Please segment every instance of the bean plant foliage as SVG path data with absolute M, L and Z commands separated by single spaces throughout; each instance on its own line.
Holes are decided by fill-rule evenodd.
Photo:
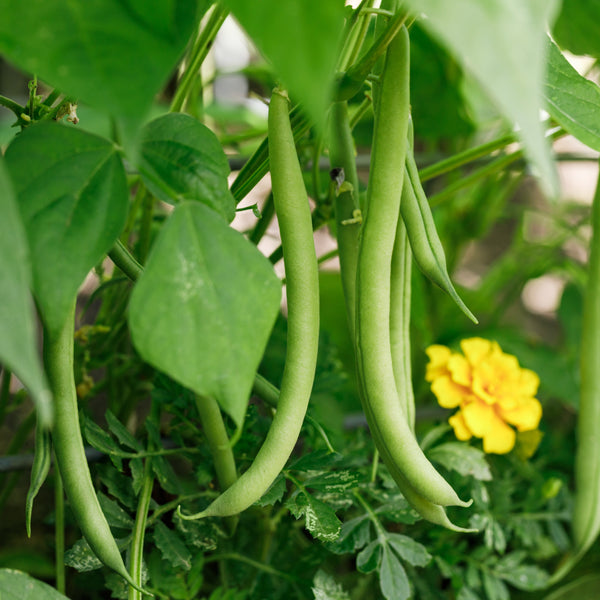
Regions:
M 592 3 L 507 0 L 365 0 L 346 3 L 342 0 L 94 0 L 79 2 L 0 0 L 0 57 L 22 87 L 18 94 L 0 89 L 0 425 L 2 429 L 0 599 L 158 599 L 473 600 L 595 598 L 600 557 L 600 449 L 593 433 L 600 424 L 600 316 L 595 309 L 600 278 L 600 194 L 577 203 L 560 188 L 558 172 L 570 160 L 592 167 L 600 149 L 599 20 Z M 222 74 L 211 50 L 236 21 L 254 58 L 237 73 L 250 87 L 246 103 L 232 103 L 218 94 Z M 561 281 L 556 309 L 540 314 L 523 300 L 533 283 Z M 579 154 L 564 156 L 556 139 L 576 142 Z

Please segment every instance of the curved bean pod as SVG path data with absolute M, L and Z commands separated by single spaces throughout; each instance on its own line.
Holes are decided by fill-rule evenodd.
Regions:
M 361 396 L 370 428 L 376 441 L 385 446 L 384 451 L 419 494 L 434 504 L 467 506 L 423 454 L 408 424 L 404 409 L 399 401 L 392 365 L 389 328 L 391 259 L 399 216 L 407 143 L 409 108 L 409 85 L 408 76 L 409 46 L 408 33 L 404 27 L 389 45 L 381 80 L 381 89 L 373 139 L 372 160 L 364 219 L 358 254 L 356 323 L 357 359 Z
M 52 438 L 57 463 L 63 483 L 74 517 L 90 547 L 102 563 L 120 575 L 133 587 L 142 592 L 147 593 L 136 585 L 125 567 L 122 557 L 100 505 L 94 489 L 84 449 L 79 422 L 77 400 L 73 370 L 74 325 L 75 304 L 61 329 L 53 334 L 44 329 L 43 352 L 44 364 L 54 399 L 55 416 Z
M 403 188 L 400 209 L 402 219 L 405 223 L 414 257 L 421 272 L 449 295 L 464 314 L 477 325 L 478 321 L 459 296 L 448 274 L 444 250 L 439 238 L 429 203 L 421 184 L 412 152 L 408 152 L 406 157 L 405 180 L 407 184 Z
M 282 240 L 287 287 L 288 325 L 286 359 L 277 409 L 266 438 L 251 466 L 227 489 L 204 510 L 194 515 L 181 515 L 188 519 L 212 516 L 232 516 L 248 508 L 264 494 L 285 465 L 297 441 L 307 408 L 315 373 L 319 332 L 318 270 L 314 244 L 310 208 L 294 143 L 289 117 L 287 94 L 276 89 L 272 95 L 268 117 L 269 151 L 274 202 Z

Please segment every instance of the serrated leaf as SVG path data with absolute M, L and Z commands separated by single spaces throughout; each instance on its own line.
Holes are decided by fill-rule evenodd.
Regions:
M 286 506 L 297 520 L 303 516 L 305 519 L 305 526 L 314 538 L 324 541 L 330 542 L 336 540 L 341 530 L 341 523 L 332 508 L 323 502 L 306 493 L 300 493 L 286 502 Z
M 484 452 L 479 449 L 462 442 L 448 442 L 435 447 L 428 452 L 428 456 L 431 460 L 440 464 L 450 470 L 454 470 L 465 476 L 471 476 L 482 481 L 488 481 L 492 479 L 491 471 Z
M 139 122 L 150 107 L 154 96 L 169 77 L 195 26 L 197 17 L 197 0 L 153 0 L 151 10 L 146 6 L 142 13 L 134 8 L 138 1 L 90 0 L 85 2 L 67 3 L 57 0 L 33 0 L 26 6 L 18 0 L 0 0 L 0 52 L 26 72 L 35 73 L 49 84 L 70 95 L 111 113 Z M 158 14 L 166 18 L 158 24 Z
M 110 455 L 114 453 L 118 453 L 120 450 L 117 444 L 111 436 L 90 418 L 84 415 L 82 419 L 84 435 L 87 442 L 96 449 L 105 454 Z
M 289 0 L 285 2 L 248 2 L 244 0 L 227 0 L 225 4 L 230 7 L 233 14 L 267 60 L 271 62 L 278 76 L 289 89 L 293 98 L 302 105 L 315 123 L 322 128 L 327 107 L 330 101 L 340 38 L 344 17 L 344 2 L 340 0 Z
M 480 598 L 473 590 L 466 586 L 462 586 L 457 595 L 457 600 L 481 600 Z
M 105 417 L 110 430 L 120 442 L 120 443 L 129 448 L 136 451 L 143 451 L 143 446 L 117 418 L 109 409 L 105 414 Z
M 216 213 L 202 204 L 186 202 L 178 205 L 159 234 L 145 268 L 132 293 L 129 310 L 129 323 L 134 343 L 141 356 L 152 365 L 201 395 L 215 398 L 238 426 L 242 424 L 255 374 L 279 309 L 281 294 L 281 286 L 268 260 L 243 235 L 229 227 Z
M 569 133 L 580 141 L 596 151 L 600 151 L 600 120 L 597 109 L 600 104 L 600 89 L 597 84 L 580 75 L 553 43 L 549 41 L 548 68 L 544 89 L 547 110 L 555 121 Z
M 356 557 L 356 564 L 358 571 L 365 573 L 369 573 L 379 568 L 381 562 L 382 552 L 381 540 L 377 539 L 369 543 Z
M 411 591 L 407 575 L 401 563 L 397 558 L 388 545 L 383 545 L 382 556 L 379 572 L 379 577 L 380 587 L 384 597 L 388 600 L 407 600 L 411 595 Z
M 80 572 L 86 572 L 98 569 L 103 566 L 101 562 L 96 556 L 89 546 L 88 542 L 83 538 L 81 538 L 69 549 L 65 553 L 65 565 L 70 566 Z
M 117 527 L 125 529 L 132 529 L 134 525 L 134 522 L 127 512 L 122 509 L 117 502 L 109 498 L 101 492 L 97 492 L 98 499 L 103 512 L 106 517 L 108 522 L 111 527 Z
M 288 470 L 293 471 L 307 472 L 312 471 L 327 471 L 343 457 L 338 453 L 333 453 L 324 449 L 311 452 L 302 456 L 291 463 Z
M 105 463 L 101 463 L 96 466 L 96 470 L 111 496 L 115 498 L 124 506 L 133 511 L 136 506 L 136 498 L 132 488 L 132 481 L 130 477 L 122 473 L 109 464 Z
M 337 470 L 317 474 L 306 479 L 303 483 L 304 487 L 318 489 L 324 493 L 341 494 L 355 488 L 360 480 L 360 474 L 355 471 L 345 470 Z
M 70 126 L 45 122 L 30 126 L 12 141 L 6 151 L 5 158 L 17 197 L 30 248 L 33 277 L 33 292 L 44 323 L 49 330 L 55 332 L 63 325 L 79 287 L 88 273 L 107 253 L 121 232 L 125 223 L 128 207 L 128 191 L 124 168 L 115 145 L 109 141 Z
M 424 566 L 428 564 L 432 558 L 425 547 L 408 536 L 392 532 L 387 534 L 386 538 L 387 542 L 398 555 L 407 562 L 415 566 Z
M 17 374 L 25 386 L 30 390 L 38 411 L 40 427 L 48 427 L 52 419 L 51 396 L 38 353 L 35 336 L 36 324 L 34 305 L 29 290 L 32 278 L 29 251 L 25 229 L 21 219 L 12 184 L 5 168 L 4 161 L 0 155 L 0 281 L 4 282 L 0 287 L 0 362 Z
M 140 458 L 132 459 L 129 463 L 129 467 L 131 471 L 132 483 L 132 488 L 135 495 L 138 496 L 142 488 L 144 482 L 145 472 L 144 461 Z
M 371 523 L 366 514 L 343 523 L 340 532 L 339 537 L 333 542 L 327 545 L 328 549 L 336 554 L 353 553 L 367 545 L 371 538 Z
M 314 595 L 314 600 L 350 600 L 350 596 L 343 588 L 341 584 L 337 583 L 333 577 L 321 570 L 318 570 L 313 580 L 312 591 Z
M 161 552 L 164 559 L 168 561 L 174 568 L 182 568 L 186 571 L 190 570 L 191 566 L 191 554 L 182 540 L 176 532 L 170 529 L 159 520 L 155 526 L 153 533 L 154 541 Z
M 557 1 L 541 0 L 526 2 L 519 0 L 455 0 L 451 3 L 444 0 L 409 0 L 408 4 L 416 14 L 425 14 L 427 18 L 422 21 L 423 26 L 433 33 L 479 81 L 505 116 L 519 127 L 518 134 L 524 145 L 526 155 L 537 170 L 542 183 L 555 194 L 558 189 L 558 179 L 540 121 L 541 97 L 545 68 L 546 34 L 548 23 L 553 20 L 558 5 Z
M 191 520 L 183 519 L 176 514 L 173 518 L 177 530 L 183 534 L 187 544 L 204 552 L 210 552 L 217 548 L 219 539 L 225 536 L 224 530 L 220 528 L 217 521 L 204 519 L 198 520 Z
M 506 586 L 503 581 L 488 571 L 482 571 L 483 586 L 487 600 L 510 600 L 510 594 Z
M 143 128 L 141 135 L 139 163 L 143 179 L 149 190 L 158 198 L 169 203 L 191 200 L 202 202 L 220 214 L 229 222 L 233 220 L 235 213 L 235 201 L 228 188 L 227 178 L 230 172 L 228 160 L 216 135 L 204 125 L 189 115 L 172 113 L 154 119 Z
M 534 565 L 520 565 L 508 570 L 502 570 L 496 569 L 495 571 L 501 578 L 520 590 L 531 591 L 543 589 L 547 586 L 549 578 L 549 574 L 544 570 Z
M 0 587 L 2 600 L 68 600 L 68 598 L 47 584 L 36 579 L 23 572 L 17 570 L 2 568 L 0 571 Z
M 264 495 L 255 504 L 262 507 L 273 505 L 281 501 L 286 490 L 286 481 L 284 477 L 280 475 L 275 480 Z

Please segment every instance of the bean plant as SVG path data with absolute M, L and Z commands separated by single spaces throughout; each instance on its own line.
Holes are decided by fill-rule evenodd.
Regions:
M 519 0 L 355 0 L 219 0 L 93 0 L 82 2 L 0 0 L 0 54 L 22 88 L 0 94 L 0 424 L 2 428 L 0 598 L 232 600 L 479 599 L 597 597 L 600 519 L 600 312 L 600 186 L 581 204 L 566 196 L 557 174 L 576 159 L 593 167 L 600 149 L 600 90 L 596 84 L 600 14 L 592 3 L 526 2 Z M 212 49 L 234 20 L 256 56 L 243 71 L 254 104 L 220 100 Z M 561 282 L 558 306 L 541 316 L 522 299 L 531 285 L 550 277 Z M 560 152 L 564 139 L 579 144 L 576 156 Z

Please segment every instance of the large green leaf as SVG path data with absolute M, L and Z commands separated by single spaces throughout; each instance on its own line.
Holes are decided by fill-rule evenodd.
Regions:
M 124 169 L 115 147 L 110 141 L 68 126 L 45 122 L 32 126 L 16 137 L 6 151 L 5 159 L 17 196 L 30 247 L 33 276 L 33 291 L 43 320 L 50 330 L 58 329 L 63 323 L 79 287 L 87 274 L 106 254 L 123 228 L 128 208 L 128 191 Z
M 173 113 L 162 116 L 145 125 L 141 135 L 140 156 L 140 168 L 146 184 L 153 194 L 167 202 L 175 202 L 185 200 L 197 200 L 216 210 L 231 222 L 235 214 L 235 202 L 228 188 L 227 176 L 230 172 L 229 163 L 217 138 L 214 133 L 191 116 Z
M 255 373 L 277 314 L 281 297 L 281 286 L 268 260 L 238 232 L 229 227 L 217 213 L 200 203 L 184 202 L 176 206 L 156 241 L 145 268 L 132 293 L 129 312 L 129 323 L 135 347 L 146 361 L 199 394 L 214 397 L 239 426 L 242 422 Z
M 51 416 L 50 395 L 36 348 L 35 325 L 35 313 L 29 290 L 31 279 L 31 268 L 25 232 L 14 196 L 13 188 L 6 173 L 4 162 L 0 155 L 0 283 L 0 362 L 9 369 L 15 372 L 30 391 L 37 404 L 41 424 L 45 426 L 49 424 Z
M 556 0 L 531 0 L 527 2 L 520 0 L 453 0 L 408 0 L 407 4 L 418 14 L 424 13 L 427 17 L 422 22 L 456 57 L 478 80 L 507 118 L 517 124 L 527 157 L 535 167 L 542 182 L 548 190 L 555 192 L 558 188 L 557 176 L 551 160 L 549 148 L 540 121 L 540 110 L 542 106 L 542 89 L 545 70 L 546 32 L 548 22 L 552 21 L 557 5 Z
M 23 70 L 33 73 L 65 93 L 82 99 L 115 115 L 135 119 L 142 118 L 152 102 L 154 95 L 167 80 L 184 48 L 196 22 L 197 0 L 158 0 L 142 3 L 138 0 L 87 0 L 83 2 L 65 2 L 61 0 L 0 0 L 0 50 L 4 56 Z
M 336 60 L 344 16 L 344 0 L 257 0 L 250 2 L 246 0 L 226 0 L 226 4 L 267 60 L 271 62 L 278 76 L 288 88 L 295 101 L 300 102 L 315 123 L 323 126 L 327 106 L 331 98 Z
M 0 596 L 2 600 L 68 600 L 66 596 L 57 592 L 54 588 L 43 582 L 37 580 L 23 572 L 11 569 L 0 569 Z
M 547 77 L 544 89 L 547 109 L 551 116 L 569 133 L 594 150 L 600 151 L 600 89 L 597 84 L 580 75 L 553 43 L 549 43 L 549 56 Z
M 553 28 L 553 37 L 559 45 L 575 54 L 584 55 L 590 55 L 600 59 L 600 5 L 597 1 L 563 0 L 560 13 Z

